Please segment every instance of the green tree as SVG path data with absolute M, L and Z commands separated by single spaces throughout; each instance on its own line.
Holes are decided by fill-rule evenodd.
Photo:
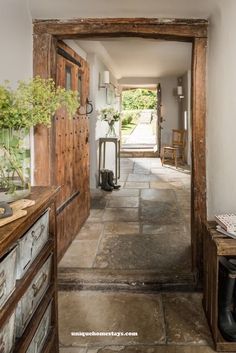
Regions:
M 139 88 L 140 89 L 135 89 L 123 91 L 122 96 L 122 105 L 124 110 L 136 110 L 151 109 L 155 109 L 155 108 L 157 104 L 157 96 L 156 91 L 152 91 L 147 89 L 143 89 Z

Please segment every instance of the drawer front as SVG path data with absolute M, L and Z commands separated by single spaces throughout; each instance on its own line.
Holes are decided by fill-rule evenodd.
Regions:
M 16 248 L 13 249 L 13 250 L 6 255 L 0 261 L 0 309 L 1 309 L 15 288 L 16 278 Z M 1 349 L 0 352 L 1 353 Z
M 44 264 L 40 270 L 35 277 L 30 286 L 18 304 L 16 312 L 16 336 L 19 337 L 23 334 L 23 332 L 32 316 L 48 287 L 50 282 L 51 268 L 51 255 Z
M 15 318 L 15 314 L 13 314 L 5 325 L 0 330 L 0 353 L 10 353 L 14 344 L 14 328 Z
M 45 313 L 33 338 L 28 349 L 27 349 L 26 353 L 41 353 L 45 342 L 47 338 L 48 334 L 50 330 L 51 324 L 51 305 L 53 304 L 50 304 L 47 309 Z
M 19 241 L 18 249 L 17 254 L 17 279 L 22 278 L 25 273 L 30 266 L 32 262 L 36 257 L 47 241 L 49 237 L 49 209 L 45 214 L 40 217 L 36 222 Z

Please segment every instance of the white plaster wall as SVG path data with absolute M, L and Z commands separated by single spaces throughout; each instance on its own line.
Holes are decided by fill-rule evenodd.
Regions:
M 5 80 L 9 80 L 14 88 L 18 80 L 27 79 L 32 76 L 32 22 L 28 7 L 28 0 L 0 0 L 0 42 L 1 46 L 0 63 L 0 84 Z
M 162 134 L 162 145 L 170 145 L 172 141 L 172 129 L 179 129 L 179 108 L 178 103 L 174 94 L 174 90 L 177 86 L 177 79 L 176 75 L 171 77 L 165 77 L 158 80 L 161 84 L 162 96 L 162 116 L 164 119 L 162 126 L 163 127 Z
M 89 116 L 90 128 L 90 188 L 96 188 L 98 183 L 98 139 L 101 137 L 105 137 L 108 128 L 108 124 L 106 122 L 102 122 L 99 118 L 99 111 L 104 108 L 113 106 L 119 111 L 119 102 L 120 101 L 116 100 L 113 105 L 107 105 L 106 94 L 106 88 L 99 88 L 99 73 L 102 74 L 104 70 L 108 69 L 98 57 L 94 54 L 88 54 L 87 60 L 88 60 L 90 67 L 90 98 L 93 103 L 94 109 L 93 113 Z M 114 170 L 115 163 L 114 162 L 114 145 L 108 144 L 106 151 L 106 168 Z M 110 79 L 113 84 L 117 84 L 115 77 L 110 73 Z M 119 123 L 115 123 L 115 127 L 117 135 L 119 135 Z
M 211 219 L 215 213 L 222 212 L 236 212 L 236 95 L 235 91 L 236 83 L 236 42 L 235 38 L 236 28 L 236 0 L 219 1 L 219 5 L 210 19 L 211 22 L 209 36 L 208 69 L 208 101 L 207 105 L 208 109 L 207 126 L 207 198 L 208 218 Z
M 189 165 L 191 165 L 191 145 L 192 139 L 191 108 L 191 70 L 189 70 L 182 76 L 182 80 L 183 92 L 184 98 L 180 100 L 179 104 L 180 108 L 180 129 L 184 129 L 184 127 L 185 111 L 187 114 L 187 125 L 186 138 L 185 157 L 188 164 Z

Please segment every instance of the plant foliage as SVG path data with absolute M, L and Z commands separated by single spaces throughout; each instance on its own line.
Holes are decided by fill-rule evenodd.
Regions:
M 113 108 L 105 108 L 100 111 L 100 119 L 109 123 L 115 122 L 120 120 L 120 113 Z
M 17 88 L 14 92 L 9 86 L 7 82 L 3 85 L 0 86 L 0 128 L 13 128 L 17 129 L 24 128 L 28 128 L 38 124 L 42 124 L 46 126 L 50 126 L 52 117 L 58 108 L 65 107 L 69 116 L 70 117 L 74 115 L 79 105 L 78 95 L 77 92 L 65 89 L 60 87 L 56 87 L 55 82 L 51 79 L 43 79 L 38 76 L 27 82 L 19 80 Z
M 138 110 L 151 109 L 155 109 L 155 108 L 157 104 L 157 96 L 156 91 L 146 90 L 148 89 L 133 89 L 131 90 L 123 91 L 122 96 L 122 105 L 124 110 Z

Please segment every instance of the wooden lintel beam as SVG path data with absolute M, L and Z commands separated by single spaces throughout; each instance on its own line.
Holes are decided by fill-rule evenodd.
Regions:
M 61 38 L 82 38 L 94 36 L 98 37 L 99 36 L 134 36 L 154 38 L 161 38 L 169 40 L 181 38 L 189 39 L 194 38 L 207 37 L 208 20 L 174 19 L 168 19 L 126 18 L 119 19 L 103 18 L 101 19 L 53 20 L 34 20 L 34 34 L 48 33 Z

